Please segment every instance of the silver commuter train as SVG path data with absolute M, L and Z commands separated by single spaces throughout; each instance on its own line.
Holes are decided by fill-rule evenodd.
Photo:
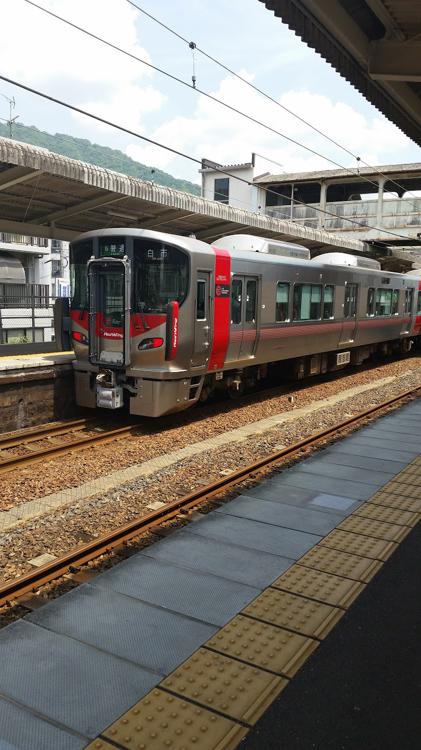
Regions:
M 85 407 L 118 409 L 128 402 L 130 414 L 155 417 L 185 409 L 219 389 L 238 395 L 272 370 L 298 378 L 340 369 L 348 364 L 360 364 L 374 353 L 408 352 L 421 329 L 421 281 L 415 276 L 384 272 L 376 261 L 340 253 L 328 253 L 311 261 L 308 250 L 300 246 L 248 235 L 225 236 L 212 246 L 192 238 L 139 229 L 115 229 L 84 233 L 70 247 L 70 259 L 72 284 L 71 333 L 76 359 L 74 366 L 77 404 Z

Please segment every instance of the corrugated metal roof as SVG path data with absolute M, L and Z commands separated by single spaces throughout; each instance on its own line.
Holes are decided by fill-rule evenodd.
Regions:
M 379 177 L 379 173 L 386 175 L 403 175 L 421 176 L 421 162 L 416 163 L 387 165 L 382 165 L 374 167 L 360 167 L 357 172 L 354 166 L 347 169 L 338 169 L 293 173 L 283 173 L 275 175 L 265 175 L 255 178 L 254 182 L 257 184 L 282 183 L 301 182 L 307 182 L 341 178 L 346 178 L 346 181 L 361 181 L 361 177 Z
M 364 243 L 337 234 L 333 235 L 325 231 L 270 217 L 263 214 L 236 208 L 132 177 L 53 153 L 45 149 L 0 137 L 0 231 L 11 232 L 68 240 L 85 231 L 123 226 L 154 229 L 175 234 L 187 235 L 193 233 L 200 239 L 212 241 L 226 234 L 243 232 L 289 241 L 296 241 L 310 248 L 339 247 L 357 252 L 365 251 Z
M 421 0 L 351 0 L 339 0 L 335 3 L 327 4 L 322 0 L 259 0 L 294 31 L 308 46 L 313 48 L 378 109 L 417 143 L 421 146 L 421 88 L 419 83 L 401 82 L 397 84 L 389 81 L 372 80 L 368 71 L 368 62 L 353 50 L 350 34 L 347 40 L 346 29 L 335 27 L 334 13 L 347 12 L 350 26 L 356 24 L 367 43 L 381 38 L 379 22 L 383 24 L 385 38 L 394 31 L 393 23 L 402 40 L 408 39 L 421 33 Z M 390 28 L 387 28 L 385 16 L 390 20 Z M 327 14 L 329 22 L 321 20 Z M 373 14 L 377 20 L 373 20 Z

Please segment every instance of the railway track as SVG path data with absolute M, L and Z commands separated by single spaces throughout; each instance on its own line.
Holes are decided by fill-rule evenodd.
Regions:
M 133 424 L 118 425 L 110 427 L 101 423 L 94 419 L 80 419 L 69 421 L 27 430 L 12 436 L 0 437 L 0 475 L 15 469 L 40 462 L 45 459 L 64 455 L 72 451 L 80 450 L 95 444 L 104 443 L 126 436 L 133 430 Z
M 183 497 L 168 504 L 163 508 L 140 517 L 123 526 L 117 528 L 51 562 L 46 565 L 15 580 L 0 586 L 0 606 L 8 603 L 12 603 L 43 585 L 51 582 L 70 572 L 74 572 L 87 563 L 104 554 L 111 552 L 133 538 L 145 533 L 183 514 L 187 515 L 197 507 L 246 480 L 262 473 L 284 461 L 295 457 L 307 449 L 316 447 L 340 436 L 354 426 L 421 394 L 421 386 L 404 392 L 378 405 L 364 411 L 333 426 L 309 436 L 294 444 L 267 456 Z

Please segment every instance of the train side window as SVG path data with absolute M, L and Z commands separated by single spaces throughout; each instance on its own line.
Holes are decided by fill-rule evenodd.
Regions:
M 370 287 L 369 289 L 368 287 L 367 298 L 367 313 L 366 311 L 367 316 L 372 317 L 375 315 L 375 288 Z
M 334 285 L 325 285 L 324 289 L 323 308 L 323 319 L 333 319 L 334 315 Z
M 376 291 L 375 306 L 376 316 L 381 316 L 390 315 L 392 306 L 392 290 L 386 289 L 377 289 Z
M 196 309 L 196 320 L 206 320 L 206 280 L 197 280 L 197 286 Z
M 406 289 L 405 292 L 405 303 L 404 312 L 408 314 L 412 313 L 413 303 L 413 290 L 412 288 L 410 289 Z
M 275 318 L 276 322 L 284 322 L 289 321 L 289 293 L 290 285 L 287 283 L 278 282 L 276 290 L 276 311 Z
M 256 322 L 256 312 L 257 290 L 257 284 L 256 280 L 247 280 L 246 285 L 246 322 Z
M 356 316 L 357 304 L 357 292 L 358 288 L 357 284 L 346 284 L 345 288 L 344 311 L 344 318 L 350 318 Z
M 400 293 L 398 289 L 394 289 L 393 291 L 392 289 L 392 297 L 391 314 L 394 315 L 398 315 L 399 311 L 399 295 Z
M 317 320 L 321 319 L 321 307 L 322 289 L 321 285 L 301 284 L 296 284 L 294 288 L 293 303 L 293 316 L 294 320 Z
M 232 283 L 231 300 L 231 324 L 237 324 L 241 323 L 242 317 L 242 279 L 233 279 Z
M 417 313 L 421 313 L 421 291 L 418 292 L 417 309 Z

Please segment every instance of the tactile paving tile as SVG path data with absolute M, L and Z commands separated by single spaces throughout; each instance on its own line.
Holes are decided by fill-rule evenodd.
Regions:
M 416 497 L 406 496 L 402 495 L 397 488 L 392 492 L 387 485 L 387 489 L 384 489 L 374 494 L 368 502 L 371 503 L 398 509 L 405 510 L 419 514 L 421 511 L 421 498 L 417 499 Z
M 284 678 L 274 676 L 268 672 L 202 648 L 193 655 L 161 683 L 162 687 L 205 706 L 210 709 L 219 711 L 231 718 L 253 725 L 288 683 Z
M 374 559 L 383 560 L 387 559 L 398 546 L 394 543 L 381 540 L 370 537 L 343 531 L 336 529 L 321 540 L 320 544 L 331 548 Z
M 352 580 L 302 566 L 296 564 L 283 574 L 271 585 L 276 588 L 308 598 L 313 599 L 335 606 L 346 608 L 350 605 L 363 589 L 366 585 L 361 582 Z
M 267 589 L 243 610 L 243 614 L 298 632 L 309 637 L 324 638 L 336 623 L 343 616 L 343 610 L 318 602 L 275 589 Z
M 421 488 L 421 466 L 412 464 L 398 474 L 396 476 L 393 480 L 394 482 L 402 484 L 407 484 L 417 488 Z
M 318 646 L 318 641 L 284 629 L 246 617 L 238 615 L 204 645 L 209 648 L 251 664 L 291 678 Z
M 342 522 L 337 528 L 340 530 L 364 535 L 378 539 L 389 541 L 393 541 L 398 543 L 403 540 L 405 536 L 409 533 L 410 528 L 378 520 L 364 518 L 360 516 L 350 516 Z
M 202 750 L 234 750 L 248 730 L 232 721 L 158 689 L 154 689 L 101 734 L 117 744 L 117 746 L 129 750 L 164 750 L 168 747 L 172 750 L 188 750 L 193 747 Z
M 403 497 L 413 498 L 421 502 L 421 487 L 414 486 L 413 484 L 400 481 L 397 479 L 387 483 L 383 489 Z
M 379 561 L 370 559 L 340 551 L 317 545 L 299 560 L 299 564 L 308 567 L 359 581 L 368 582 L 378 571 L 383 564 Z
M 86 746 L 87 747 L 83 750 L 116 750 L 116 746 L 109 743 L 105 740 L 99 737 L 99 738 L 95 739 L 93 742 Z
M 419 514 L 403 510 L 399 508 L 392 508 L 384 506 L 380 506 L 373 503 L 365 503 L 352 513 L 358 516 L 404 526 L 413 527 L 418 521 L 420 517 Z

